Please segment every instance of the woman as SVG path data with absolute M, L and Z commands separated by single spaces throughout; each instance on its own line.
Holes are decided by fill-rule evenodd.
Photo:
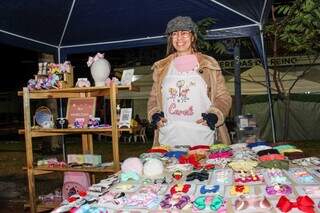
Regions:
M 178 16 L 168 22 L 166 31 L 167 37 L 167 57 L 161 60 L 156 62 L 153 66 L 154 71 L 153 76 L 154 81 L 148 102 L 148 118 L 151 123 L 156 128 L 154 141 L 154 145 L 168 145 L 172 146 L 179 145 L 209 145 L 214 143 L 214 137 L 215 129 L 218 127 L 222 142 L 226 144 L 230 143 L 229 135 L 224 124 L 224 119 L 228 114 L 231 107 L 232 100 L 225 86 L 224 79 L 218 63 L 214 58 L 200 53 L 197 50 L 196 44 L 197 40 L 197 27 L 190 17 L 184 17 Z

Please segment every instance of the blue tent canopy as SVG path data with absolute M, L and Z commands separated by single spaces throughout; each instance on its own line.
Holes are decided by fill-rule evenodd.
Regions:
M 175 16 L 190 16 L 195 22 L 208 17 L 214 18 L 216 22 L 208 32 L 207 39 L 218 39 L 240 37 L 250 37 L 260 56 L 265 65 L 266 72 L 268 72 L 262 34 L 262 27 L 268 15 L 271 5 L 271 0 L 107 0 L 31 0 L 27 1 L 21 0 L 0 1 L 0 42 L 26 48 L 54 54 L 59 62 L 64 60 L 68 54 L 89 52 L 120 48 L 125 48 L 163 44 L 166 42 L 164 34 L 167 22 Z M 270 86 L 268 90 L 272 125 L 274 128 Z M 270 84 L 268 73 L 265 80 Z
M 218 39 L 234 37 L 260 37 L 260 31 L 270 7 L 270 1 L 266 0 L 163 0 L 108 0 L 33 0 L 29 1 L 12 0 L 0 2 L 0 42 L 46 52 L 53 53 L 63 60 L 67 54 L 104 50 L 118 48 L 123 48 L 161 44 L 165 43 L 164 34 L 167 21 L 178 15 L 190 16 L 196 21 L 209 17 L 215 18 L 216 22 L 209 31 L 208 39 Z M 259 54 L 263 51 L 258 48 Z

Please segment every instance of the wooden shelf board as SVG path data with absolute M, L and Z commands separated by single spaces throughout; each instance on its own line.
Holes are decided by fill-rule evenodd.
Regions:
M 84 87 L 80 88 L 75 87 L 71 88 L 56 89 L 42 90 L 38 90 L 30 91 L 30 98 L 36 98 L 37 96 L 45 98 L 46 96 L 47 98 L 53 96 L 53 94 L 64 93 L 64 95 L 67 93 L 83 93 L 100 91 L 105 90 L 110 90 L 110 87 Z M 134 86 L 130 85 L 126 86 L 117 86 L 117 89 L 120 90 L 133 90 L 137 91 L 138 88 Z M 22 97 L 23 93 L 22 91 L 18 91 L 18 95 Z
M 47 212 L 56 208 L 59 207 L 59 204 L 44 204 L 40 203 L 42 204 L 37 204 L 37 212 Z M 25 208 L 30 208 L 30 204 L 24 204 L 24 208 L 27 209 Z
M 104 172 L 115 172 L 115 171 L 114 167 L 103 167 L 85 168 L 77 168 L 65 167 L 67 168 L 59 167 L 54 167 L 42 166 L 38 166 L 34 168 L 35 171 L 39 170 L 40 171 L 49 171 L 64 172 L 69 171 L 78 172 L 91 172 L 95 173 Z

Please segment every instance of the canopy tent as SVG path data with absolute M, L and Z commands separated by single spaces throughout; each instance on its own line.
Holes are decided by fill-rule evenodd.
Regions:
M 178 15 L 191 17 L 196 21 L 209 17 L 214 18 L 216 22 L 208 31 L 208 39 L 218 39 L 240 37 L 250 37 L 265 66 L 266 74 L 268 71 L 262 33 L 262 29 L 271 7 L 271 0 L 196 0 L 142 0 L 138 1 L 132 0 L 111 0 L 107 1 L 101 0 L 33 0 L 27 1 L 12 0 L 0 2 L 0 42 L 26 48 L 54 54 L 58 62 L 65 60 L 68 54 L 98 51 L 119 48 L 127 48 L 141 46 L 164 44 L 165 40 L 164 32 L 166 24 L 169 20 Z M 267 89 L 269 99 L 270 117 L 273 129 L 273 116 L 271 96 L 271 91 Z M 269 77 L 267 73 L 265 81 L 269 84 Z
M 261 95 L 265 94 L 266 89 L 265 78 L 265 74 L 264 70 L 261 66 L 257 65 L 247 70 L 241 74 L 241 93 L 244 95 Z M 316 82 L 302 78 L 297 81 L 295 85 L 291 91 L 291 93 L 320 93 L 320 83 Z M 297 76 L 291 73 L 281 73 L 280 75 L 281 81 L 283 85 L 285 91 L 287 92 L 297 78 Z M 226 81 L 226 84 L 230 92 L 234 95 L 234 76 Z M 271 82 L 271 89 L 272 93 L 277 93 L 275 83 L 273 80 L 274 70 L 270 69 L 269 70 Z M 318 79 L 320 77 L 318 74 Z

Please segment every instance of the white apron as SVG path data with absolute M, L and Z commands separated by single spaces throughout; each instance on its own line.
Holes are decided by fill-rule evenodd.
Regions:
M 162 91 L 163 109 L 165 117 L 168 120 L 164 127 L 159 128 L 159 141 L 161 145 L 168 145 L 172 146 L 179 145 L 188 145 L 192 146 L 197 145 L 209 145 L 214 143 L 214 132 L 207 126 L 201 124 L 197 124 L 196 121 L 202 118 L 201 113 L 206 113 L 211 105 L 211 102 L 207 95 L 207 86 L 205 82 L 199 74 L 197 68 L 186 72 L 178 72 L 173 63 L 171 63 L 169 70 L 162 84 Z

